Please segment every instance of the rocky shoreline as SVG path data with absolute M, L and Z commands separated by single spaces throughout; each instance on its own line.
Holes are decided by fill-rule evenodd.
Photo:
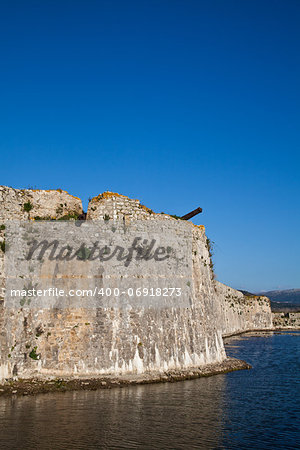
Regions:
M 226 343 L 226 339 L 237 336 L 249 334 L 254 334 L 256 333 L 260 335 L 264 333 L 276 332 L 295 331 L 300 331 L 300 327 L 298 326 L 294 326 L 288 327 L 290 326 L 286 326 L 278 327 L 280 326 L 276 327 L 275 327 L 263 329 L 252 329 L 247 330 L 239 331 L 232 333 L 224 334 L 223 337 Z
M 157 373 L 137 375 L 126 375 L 119 377 L 111 376 L 107 376 L 91 378 L 59 378 L 44 380 L 36 378 L 28 379 L 19 379 L 15 380 L 9 379 L 0 385 L 0 396 L 22 396 L 53 392 L 62 392 L 84 390 L 93 390 L 102 389 L 121 388 L 132 385 L 137 385 L 166 382 L 174 382 L 194 379 L 216 375 L 238 370 L 251 369 L 251 365 L 242 360 L 234 358 L 228 358 L 221 363 L 210 364 L 202 367 L 191 368 L 187 370 L 180 370 Z

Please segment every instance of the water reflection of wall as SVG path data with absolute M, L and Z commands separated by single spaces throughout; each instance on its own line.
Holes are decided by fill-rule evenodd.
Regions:
M 15 448 L 57 448 L 110 448 L 114 446 L 132 448 L 139 446 L 143 448 L 191 448 L 191 441 L 195 448 L 216 448 L 222 439 L 222 428 L 224 395 L 223 395 L 225 375 L 173 384 L 148 385 L 118 389 L 60 394 L 39 395 L 34 397 L 1 399 L 0 404 L 0 423 L 5 424 L 1 431 L 2 441 L 6 443 L 6 447 Z

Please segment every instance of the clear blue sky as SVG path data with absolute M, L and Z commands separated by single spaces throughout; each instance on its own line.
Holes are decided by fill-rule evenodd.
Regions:
M 3 0 L 0 7 L 0 148 L 1 152 L 0 183 L 18 188 L 33 186 L 44 189 L 62 188 L 83 199 L 86 209 L 88 198 L 106 190 L 116 191 L 140 200 L 155 211 L 181 215 L 199 206 L 204 209 L 194 222 L 206 226 L 208 236 L 216 242 L 214 259 L 218 279 L 234 287 L 253 290 L 300 287 L 300 150 L 299 146 L 300 28 L 300 2 L 296 0 L 224 1 L 179 0 L 17 1 Z

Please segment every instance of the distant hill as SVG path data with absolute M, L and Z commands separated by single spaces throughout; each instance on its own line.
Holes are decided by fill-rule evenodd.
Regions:
M 277 290 L 273 291 L 261 292 L 256 295 L 263 295 L 268 297 L 271 301 L 271 307 L 272 311 L 276 312 L 300 311 L 300 289 L 290 289 L 288 290 Z
M 257 295 L 259 294 L 254 294 L 248 291 L 244 290 L 238 290 L 241 292 L 246 296 L 251 296 L 252 297 L 256 295 Z
M 258 295 L 265 296 L 269 298 L 271 302 L 271 308 L 273 312 L 300 312 L 300 289 L 291 289 L 289 290 L 281 290 L 267 291 L 261 292 L 254 294 L 244 290 L 240 290 L 244 295 L 249 296 Z
M 263 295 L 268 297 L 271 301 L 280 302 L 286 302 L 296 304 L 300 304 L 300 289 L 290 289 L 288 290 L 278 290 L 262 292 L 261 292 L 256 295 Z

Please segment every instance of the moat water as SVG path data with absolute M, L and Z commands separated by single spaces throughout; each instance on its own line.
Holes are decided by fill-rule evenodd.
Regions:
M 288 332 L 245 335 L 228 339 L 226 346 L 229 355 L 245 360 L 253 365 L 253 369 L 189 381 L 106 390 L 39 395 L 31 397 L 0 398 L 0 449 L 112 449 L 116 448 L 169 449 L 300 449 L 300 382 L 299 378 L 300 332 Z

